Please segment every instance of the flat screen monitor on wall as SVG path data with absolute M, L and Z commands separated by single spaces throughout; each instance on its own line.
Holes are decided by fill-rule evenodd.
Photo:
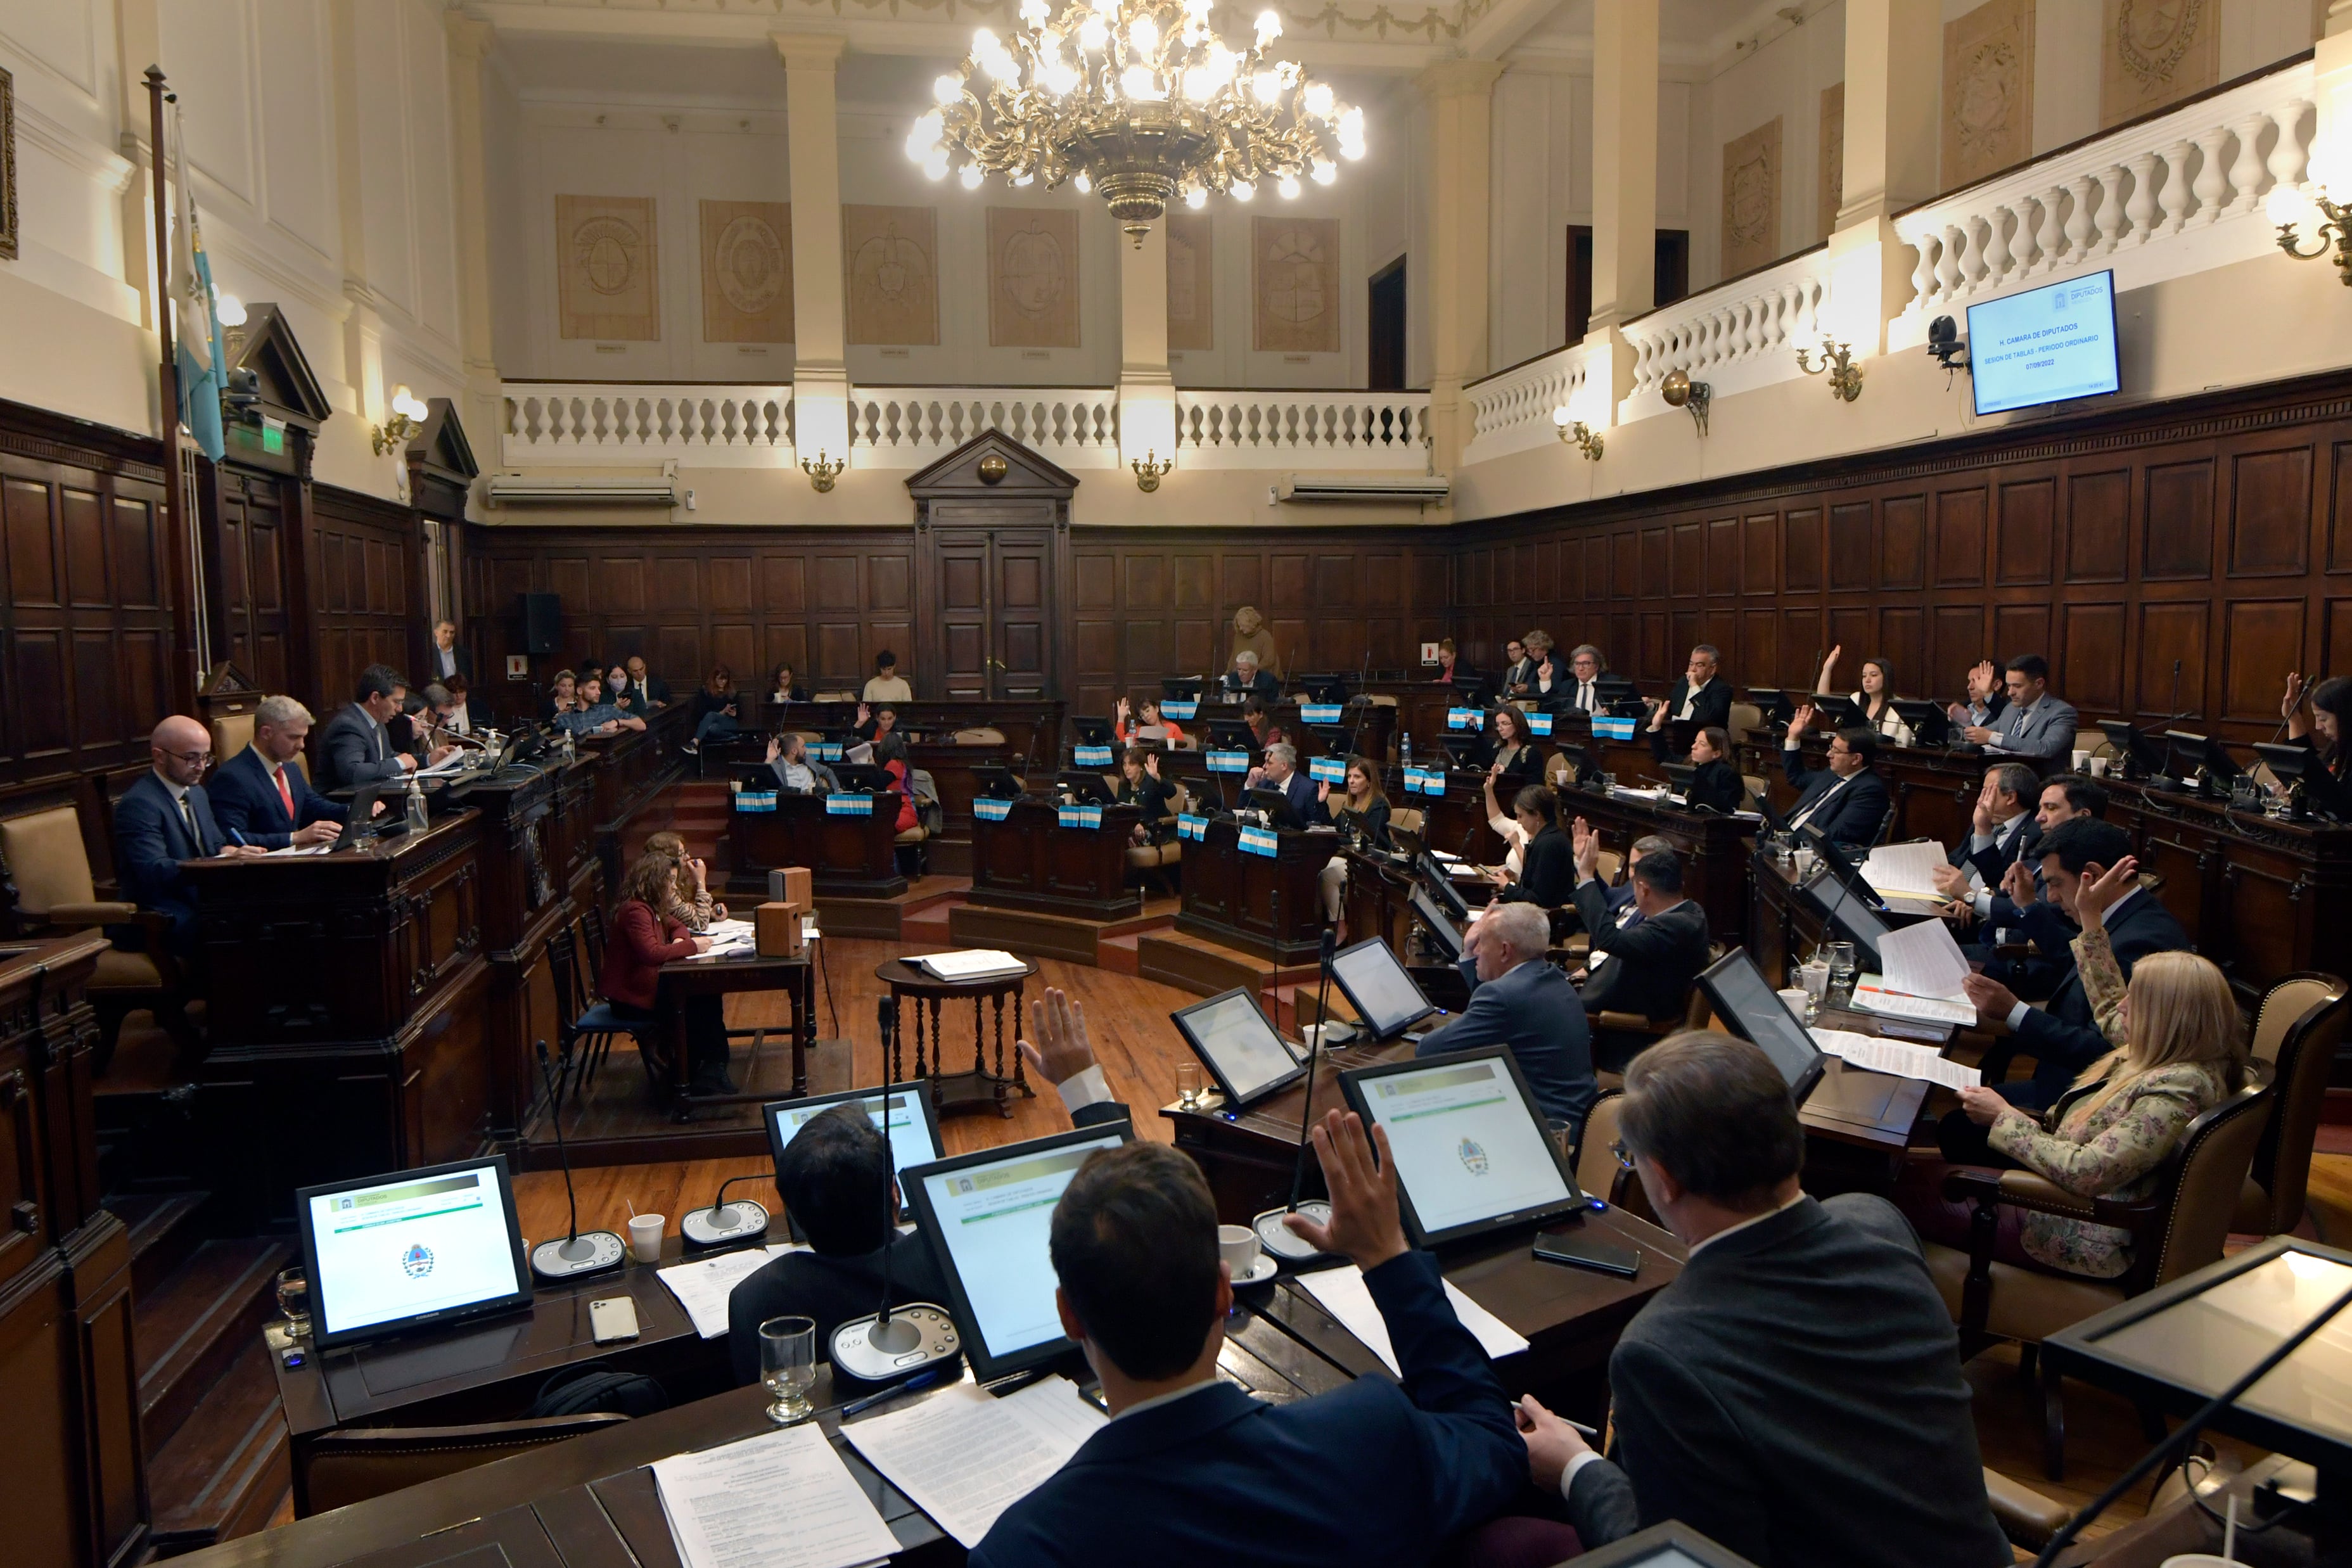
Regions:
M 2099 271 L 1968 308 L 1969 356 L 1976 413 L 1984 415 L 2118 392 L 2120 382 L 2112 271 Z

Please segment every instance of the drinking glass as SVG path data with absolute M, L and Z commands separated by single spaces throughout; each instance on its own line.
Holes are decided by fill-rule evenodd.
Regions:
M 1854 982 L 1857 967 L 1856 949 L 1852 942 L 1833 942 L 1827 944 L 1831 988 L 1850 990 Z
M 759 1326 L 762 1381 L 774 1401 L 765 1411 L 769 1420 L 779 1426 L 793 1425 L 808 1418 L 814 1411 L 807 1396 L 815 1381 L 815 1321 L 808 1316 L 787 1315 L 765 1320 Z
M 1202 1085 L 1201 1067 L 1195 1062 L 1180 1062 L 1176 1069 L 1180 1107 L 1190 1109 L 1198 1105 Z
M 1798 975 L 1799 982 L 1808 998 L 1808 1022 L 1817 1018 L 1826 998 L 1830 984 L 1830 967 L 1825 956 L 1818 956 L 1799 967 Z
M 307 1278 L 302 1268 L 291 1268 L 279 1272 L 276 1279 L 276 1301 L 286 1321 L 289 1338 L 299 1341 L 310 1336 Z

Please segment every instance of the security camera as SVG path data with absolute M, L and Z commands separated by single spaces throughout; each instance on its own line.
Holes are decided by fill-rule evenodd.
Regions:
M 1948 371 L 1969 368 L 1966 340 L 1960 337 L 1954 319 L 1949 316 L 1940 316 L 1933 319 L 1928 326 L 1927 350 Z

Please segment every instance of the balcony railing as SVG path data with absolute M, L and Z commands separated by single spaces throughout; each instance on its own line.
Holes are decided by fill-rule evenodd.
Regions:
M 1679 369 L 1692 380 L 1707 382 L 1714 395 L 1727 395 L 1799 376 L 1793 350 L 1812 344 L 1831 296 L 1827 249 L 1818 246 L 1769 267 L 1659 308 L 1626 325 L 1623 334 L 1635 351 L 1633 392 L 1619 413 L 1622 421 L 1664 411 L 1658 390 L 1670 373 Z
M 1577 343 L 1511 368 L 1465 389 L 1465 397 L 1472 412 L 1472 439 L 1466 444 L 1463 459 L 1465 465 L 1510 454 L 1556 444 L 1558 438 L 1552 411 L 1559 406 L 1585 407 L 1588 354 L 1584 344 Z
M 1304 465 L 1328 467 L 1424 471 L 1428 462 L 1428 395 L 1424 392 L 1272 392 L 1181 390 L 1177 396 L 1177 445 L 1182 464 L 1202 468 L 1280 468 Z
M 580 383 L 509 383 L 505 389 L 504 465 L 634 465 L 676 459 L 705 466 L 790 467 L 793 460 L 792 389 L 788 386 L 657 386 Z
M 1118 456 L 1118 397 L 1109 390 L 925 388 L 852 391 L 850 401 L 852 459 L 858 467 L 921 467 L 992 427 L 1067 469 L 1115 467 Z

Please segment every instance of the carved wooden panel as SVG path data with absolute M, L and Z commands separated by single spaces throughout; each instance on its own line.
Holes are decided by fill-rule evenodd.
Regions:
M 2229 573 L 2231 577 L 2301 575 L 2305 570 L 2312 505 L 2313 453 L 2308 444 L 2237 455 L 2232 460 Z
M 2121 603 L 2069 603 L 2064 606 L 2063 647 L 2053 655 L 2053 664 L 2067 672 L 2066 698 L 2079 708 L 2116 712 L 2122 705 L 2122 671 L 2126 607 Z
M 1996 546 L 1996 582 L 2002 585 L 2039 585 L 2051 581 L 2053 554 L 2054 481 L 2045 477 L 2005 483 L 1999 487 Z
M 1878 586 L 1883 590 L 1916 590 L 1923 585 L 1926 503 L 1922 496 L 1907 496 L 1885 499 L 1880 507 L 1880 533 L 1878 542 Z
M 1934 585 L 1939 588 L 1974 587 L 1984 582 L 1987 537 L 1987 491 L 1981 486 L 1939 490 L 1935 498 Z
M 1788 594 L 1819 592 L 1822 582 L 1822 511 L 1818 507 L 1801 509 L 1791 508 L 1782 515 L 1782 588 Z
M 1730 595 L 1738 592 L 1741 560 L 1738 520 L 1735 516 L 1708 520 L 1706 526 L 1706 592 L 1712 596 Z
M 2108 582 L 2124 580 L 2127 567 L 2130 476 L 2128 469 L 2069 475 L 2066 486 L 2067 510 L 2066 580 L 2070 582 Z
M 2202 692 L 2206 661 L 2208 607 L 2203 601 L 2143 603 L 2140 612 L 2136 699 L 2139 713 L 2161 716 L 2185 705 L 2195 715 L 2205 712 Z M 2180 695 L 2179 704 L 2173 703 L 2176 661 L 2179 667 L 2177 688 Z
M 1769 594 L 1780 587 L 1778 534 L 1779 516 L 1775 513 L 1751 513 L 1742 517 L 1741 590 L 1748 594 Z
M 2143 481 L 2145 500 L 2142 576 L 2149 580 L 2204 577 L 2211 571 L 2214 468 L 2210 457 L 2150 465 Z
M 2306 603 L 2302 598 L 2231 601 L 2226 607 L 2223 626 L 2223 688 L 2221 718 L 2258 722 L 2276 716 L 2284 671 L 2299 668 L 2303 652 Z
M 1870 588 L 1874 556 L 1871 537 L 1874 507 L 1867 501 L 1836 503 L 1830 508 L 1828 576 L 1832 591 L 1864 590 Z

